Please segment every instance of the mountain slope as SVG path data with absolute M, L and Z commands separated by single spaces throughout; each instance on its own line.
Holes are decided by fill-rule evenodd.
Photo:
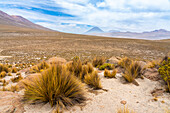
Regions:
M 30 21 L 20 16 L 13 15 L 11 16 L 1 11 L 0 12 L 0 25 L 3 26 L 5 25 L 6 26 L 10 25 L 9 26 L 21 27 L 34 29 L 45 30 L 51 30 L 49 29 L 44 27 L 33 23 Z
M 89 30 L 86 32 L 84 33 L 87 34 L 100 33 L 101 33 L 105 32 L 98 27 L 93 27 L 93 28 Z

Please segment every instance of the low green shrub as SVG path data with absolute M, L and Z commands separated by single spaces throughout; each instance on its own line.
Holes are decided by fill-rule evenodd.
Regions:
M 103 70 L 107 69 L 110 70 L 114 68 L 114 64 L 104 63 L 106 64 L 101 65 L 99 68 L 99 70 Z
M 165 60 L 164 59 L 162 63 L 161 63 L 159 68 L 158 71 L 161 75 L 161 76 L 163 79 L 167 84 L 169 92 L 170 92 L 170 57 L 168 58 Z

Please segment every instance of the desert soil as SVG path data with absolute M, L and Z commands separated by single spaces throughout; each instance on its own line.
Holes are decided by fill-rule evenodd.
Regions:
M 125 84 L 124 85 L 124 80 L 121 76 L 121 74 L 116 74 L 116 80 L 115 78 L 111 79 L 104 78 L 103 73 L 104 72 L 99 73 L 99 75 L 100 75 L 103 88 L 107 90 L 107 91 L 102 90 L 90 91 L 87 93 L 88 101 L 84 104 L 78 105 L 68 109 L 68 110 L 63 112 L 68 113 L 116 113 L 116 112 L 119 108 L 123 108 L 124 106 L 121 102 L 122 101 L 126 102 L 125 106 L 129 106 L 127 107 L 137 112 L 138 113 L 164 113 L 165 108 L 166 109 L 170 109 L 170 95 L 167 93 L 163 93 L 159 96 L 157 97 L 158 101 L 153 100 L 154 98 L 151 93 L 155 88 L 163 88 L 163 85 L 158 81 L 152 81 L 146 78 L 142 79 L 137 79 L 136 81 L 138 82 L 139 86 L 137 86 L 131 83 Z M 50 113 L 52 110 L 49 104 L 28 105 L 28 104 L 24 106 L 26 112 L 24 113 Z

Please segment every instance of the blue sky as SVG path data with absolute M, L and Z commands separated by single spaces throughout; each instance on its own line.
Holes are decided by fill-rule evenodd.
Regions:
M 149 31 L 157 29 L 165 29 L 170 30 L 170 0 L 0 0 L 0 10 L 1 10 L 11 15 L 19 15 L 24 17 L 37 24 L 56 30 L 64 32 L 75 33 L 83 33 L 94 26 L 98 26 L 105 31 L 113 30 L 126 31 L 132 31 L 136 32 Z

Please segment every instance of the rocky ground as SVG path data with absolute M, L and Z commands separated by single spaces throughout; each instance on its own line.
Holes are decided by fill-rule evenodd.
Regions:
M 152 68 L 154 69 L 146 69 L 146 71 L 144 74 L 144 79 L 139 78 L 135 80 L 139 85 L 140 86 L 135 85 L 132 83 L 127 83 L 123 77 L 122 76 L 121 71 L 117 71 L 120 72 L 116 74 L 116 78 L 109 79 L 104 77 L 103 71 L 97 71 L 100 73 L 98 73 L 101 79 L 101 81 L 103 88 L 102 90 L 92 90 L 88 88 L 87 91 L 87 100 L 84 104 L 77 105 L 64 111 L 64 112 L 69 113 L 116 113 L 117 110 L 124 107 L 124 105 L 138 113 L 164 113 L 166 109 L 170 109 L 170 94 L 166 92 L 165 93 L 164 82 L 160 79 L 160 75 L 155 71 L 156 69 Z M 19 113 L 51 113 L 53 110 L 48 103 L 30 104 L 26 103 L 22 100 L 23 90 L 19 91 L 21 92 L 14 92 L 16 93 L 5 91 L 0 91 L 0 113 L 14 113 L 12 112 Z M 25 78 L 28 79 L 34 79 L 32 78 L 36 75 L 29 75 Z M 117 61 L 115 60 L 111 60 L 113 61 L 108 61 L 113 63 Z

